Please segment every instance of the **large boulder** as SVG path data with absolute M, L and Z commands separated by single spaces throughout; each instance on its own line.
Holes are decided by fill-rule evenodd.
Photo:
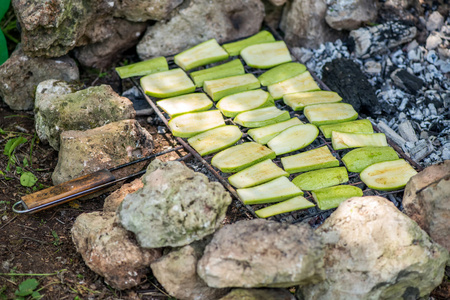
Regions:
M 152 138 L 145 128 L 141 127 L 136 120 L 122 120 L 99 127 L 83 131 L 78 131 L 74 130 L 64 131 L 61 135 L 61 143 L 57 166 L 52 174 L 52 178 L 54 185 L 103 169 L 107 169 L 150 155 L 153 149 L 153 143 Z M 140 163 L 115 171 L 114 175 L 118 178 L 134 173 L 143 168 L 142 163 Z
M 31 110 L 34 106 L 36 88 L 40 82 L 51 79 L 66 81 L 72 81 L 79 80 L 79 71 L 75 61 L 67 56 L 52 59 L 40 58 L 33 58 L 25 54 L 20 44 L 8 60 L 0 66 L 0 96 L 11 109 L 18 110 Z
M 121 19 L 115 18 L 105 20 L 104 26 L 100 26 L 100 30 L 107 26 L 109 33 L 97 42 L 81 47 L 74 49 L 75 56 L 80 63 L 84 66 L 99 68 L 105 68 L 111 65 L 114 61 L 118 59 L 123 52 L 137 44 L 139 39 L 147 27 L 145 23 L 136 23 Z
M 337 210 L 316 231 L 323 239 L 326 245 L 324 262 L 327 276 L 326 281 L 300 288 L 302 299 L 316 300 L 321 299 L 344 299 L 348 300 L 357 299 L 417 299 L 428 294 L 442 282 L 446 263 L 449 257 L 446 249 L 431 240 L 427 234 L 412 220 L 397 209 L 393 203 L 382 197 L 371 196 L 352 198 L 340 204 Z
M 105 198 L 103 209 L 104 212 L 116 212 L 117 208 L 119 207 L 126 195 L 130 194 L 135 192 L 143 187 L 143 183 L 141 179 L 137 178 L 131 182 L 125 184 Z
M 280 25 L 285 35 L 285 40 L 291 47 L 303 47 L 314 48 L 325 42 L 336 40 L 340 35 L 339 32 L 329 27 L 325 20 L 327 5 L 325 0 L 293 0 L 286 3 Z
M 143 249 L 138 246 L 132 236 L 116 222 L 115 213 L 109 213 L 93 212 L 81 214 L 76 220 L 72 229 L 72 238 L 77 250 L 81 255 L 87 266 L 96 273 L 104 277 L 106 282 L 114 288 L 119 289 L 127 289 L 139 285 L 147 272 L 150 263 L 161 256 L 161 251 L 158 249 Z
M 215 38 L 220 43 L 232 40 L 254 34 L 259 31 L 264 17 L 264 4 L 259 0 L 233 0 L 223 1 L 194 0 L 187 1 L 173 12 L 170 20 L 166 22 L 160 22 L 148 28 L 147 31 L 137 47 L 138 56 L 142 59 L 148 59 L 152 57 L 170 54 L 174 54 L 191 47 L 206 40 Z
M 159 21 L 164 20 L 169 17 L 170 12 L 181 4 L 184 0 L 163 0 L 165 1 L 157 0 L 121 0 L 116 3 L 117 7 L 116 12 L 115 10 L 114 15 L 118 17 L 123 17 L 130 21 L 137 22 L 143 22 L 149 20 L 154 20 Z
M 169 294 L 177 299 L 208 300 L 212 300 L 217 299 L 225 295 L 229 289 L 219 289 L 209 287 L 197 274 L 197 263 L 203 254 L 206 244 L 210 241 L 210 237 L 205 239 L 174 250 L 151 263 L 151 267 L 153 275 Z
M 336 0 L 331 2 L 331 3 L 328 7 L 325 18 L 326 21 L 329 26 L 337 30 L 353 30 L 359 28 L 363 24 L 371 22 L 374 22 L 377 16 L 377 9 L 375 1 L 369 0 Z
M 286 289 L 234 289 L 228 294 L 224 297 L 219 300 L 243 300 L 241 299 L 250 300 L 259 300 L 263 299 L 266 300 L 295 300 L 295 297 Z
M 418 174 L 412 177 L 405 187 L 405 191 L 403 199 L 403 205 L 406 214 L 419 224 L 418 225 L 427 232 L 434 241 L 444 246 L 450 252 L 450 228 L 449 224 L 450 220 L 450 160 L 443 161 L 443 163 L 431 166 L 427 168 Z
M 130 100 L 115 93 L 109 85 L 95 86 L 83 90 L 70 93 L 61 92 L 61 87 L 65 84 L 54 80 L 43 82 L 37 86 L 35 106 L 36 130 L 39 137 L 42 141 L 47 141 L 55 150 L 59 150 L 60 144 L 60 134 L 65 131 L 70 130 L 86 130 L 102 126 L 115 121 L 135 118 L 135 111 Z M 69 87 L 64 89 L 69 92 Z M 57 90 L 55 94 L 55 85 Z
M 218 288 L 231 287 L 243 287 L 247 288 L 260 287 L 288 287 L 313 283 L 317 283 L 325 279 L 325 275 L 323 267 L 323 245 L 320 239 L 308 225 L 294 225 L 259 219 L 240 221 L 222 228 L 216 233 L 199 262 L 197 271 L 199 275 L 209 286 Z
M 219 182 L 210 182 L 206 176 L 195 172 L 177 161 L 162 162 L 155 159 L 148 167 L 146 174 L 142 178 L 144 187 L 132 194 L 128 194 L 120 205 L 118 212 L 122 225 L 128 230 L 134 232 L 141 246 L 147 248 L 174 247 L 183 246 L 203 238 L 215 232 L 219 227 L 225 216 L 227 208 L 231 202 L 231 197 Z

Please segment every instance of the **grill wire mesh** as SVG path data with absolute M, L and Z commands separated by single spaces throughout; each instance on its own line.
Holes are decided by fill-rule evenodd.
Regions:
M 242 204 L 234 188 L 228 183 L 227 178 L 233 174 L 228 173 L 224 173 L 211 165 L 211 159 L 216 154 L 212 154 L 202 157 L 193 149 L 189 145 L 185 139 L 177 137 L 176 139 L 196 161 L 196 162 L 189 165 L 194 166 L 194 170 L 204 173 L 210 177 L 218 180 L 232 195 L 235 199 L 239 200 L 238 207 L 248 210 L 247 216 L 251 218 L 256 218 L 255 211 L 271 204 L 259 205 L 246 205 Z M 275 221 L 292 223 L 307 222 L 314 227 L 319 225 L 336 209 L 321 210 L 317 206 L 307 209 L 278 215 L 268 218 Z M 365 196 L 380 196 L 389 199 L 399 210 L 403 210 L 402 203 L 403 189 L 389 192 L 373 190 L 369 188 L 361 181 L 358 173 L 348 172 L 349 180 L 346 184 L 356 186 L 362 189 Z M 315 141 L 305 148 L 276 157 L 274 161 L 277 165 L 281 167 L 281 157 L 288 156 L 325 146 L 327 146 L 331 153 L 340 161 L 340 166 L 344 166 L 341 158 L 352 149 L 339 150 L 335 151 L 331 145 L 331 140 L 326 140 L 321 131 Z M 156 106 L 156 101 L 160 99 L 147 96 L 142 89 L 136 79 L 131 78 L 132 83 L 137 87 L 143 96 L 155 111 L 158 116 L 164 123 L 169 131 L 168 120 L 168 115 Z M 304 123 L 309 123 L 302 112 L 294 111 L 281 100 L 276 100 L 275 105 L 280 109 L 289 111 L 291 117 L 299 118 Z M 396 145 L 392 141 L 388 139 L 388 143 L 395 149 L 400 158 L 407 160 L 417 171 L 421 171 L 422 167 L 412 160 Z M 237 125 L 243 133 L 242 137 L 236 144 L 253 141 L 251 137 L 247 135 L 248 128 L 243 127 L 233 122 L 233 119 L 224 117 L 226 125 Z M 240 59 L 244 66 L 246 73 L 252 73 L 257 77 L 267 70 L 256 69 L 247 66 L 241 58 L 237 57 L 230 57 L 227 61 L 235 59 Z M 309 71 L 322 90 L 330 90 L 316 75 Z M 173 61 L 173 56 L 168 56 L 169 69 L 178 68 Z M 317 205 L 309 191 L 304 191 L 304 197 Z M 289 175 L 290 181 L 301 173 L 299 173 Z M 204 92 L 202 88 L 197 88 L 195 92 Z M 206 68 L 201 67 L 190 71 L 195 71 Z M 375 132 L 380 132 L 376 126 L 374 126 Z M 211 64 L 205 67 L 210 67 L 218 64 Z M 214 102 L 212 109 L 217 109 Z M 260 88 L 267 91 L 265 86 Z M 226 62 L 222 60 L 219 64 Z

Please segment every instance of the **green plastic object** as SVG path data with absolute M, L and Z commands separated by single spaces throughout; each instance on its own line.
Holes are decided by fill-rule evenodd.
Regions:
M 237 93 L 227 96 L 221 99 L 217 104 L 217 108 L 227 117 L 234 117 L 240 113 L 251 110 L 275 105 L 273 99 L 268 92 L 264 91 L 260 89 Z
M 284 169 L 290 174 L 315 170 L 324 168 L 335 167 L 339 166 L 339 161 L 334 157 L 326 145 L 316 149 L 307 151 L 294 155 L 284 157 L 280 158 Z
M 355 149 L 349 152 L 342 157 L 342 160 L 349 172 L 354 172 L 359 173 L 366 168 L 371 165 L 379 162 L 397 160 L 398 156 L 395 150 L 388 146 L 383 146 L 379 147 L 364 147 Z
M 267 107 L 261 108 L 243 112 L 239 114 L 234 118 L 234 122 L 242 126 L 252 128 L 266 126 L 291 119 L 288 111 L 279 109 L 275 106 L 269 106 Z
M 288 62 L 275 67 L 265 72 L 258 77 L 258 79 L 261 83 L 262 86 L 268 86 L 277 83 L 304 73 L 307 69 L 305 65 L 295 62 Z
M 167 98 L 181 95 L 191 93 L 195 91 L 195 86 L 185 72 L 182 69 L 179 68 L 147 75 L 141 78 L 140 82 L 141 86 L 146 94 L 158 98 Z
M 203 87 L 205 92 L 215 101 L 219 100 L 226 96 L 237 93 L 255 89 L 259 88 L 260 84 L 256 77 L 252 74 L 246 74 L 242 75 L 233 76 L 219 79 L 205 81 Z
M 290 107 L 295 111 L 301 111 L 307 106 L 317 104 L 330 103 L 334 103 L 339 102 L 343 99 L 336 93 L 331 91 L 314 91 L 310 92 L 302 92 L 284 95 L 283 98 L 283 102 Z
M 298 118 L 294 117 L 286 121 L 281 122 L 261 127 L 257 128 L 251 129 L 247 132 L 250 137 L 255 141 L 263 145 L 267 144 L 270 140 L 279 134 L 284 130 L 290 127 L 303 124 Z
M 219 45 L 215 39 L 210 39 L 180 53 L 174 56 L 174 62 L 183 69 L 187 71 L 197 67 L 203 66 L 212 63 L 224 60 L 228 58 L 229 54 Z
M 302 196 L 297 196 L 290 199 L 277 203 L 255 211 L 255 214 L 260 218 L 267 218 L 276 215 L 284 213 L 292 212 L 293 211 L 307 209 L 315 206 L 315 204 L 309 201 Z
M 353 106 L 347 103 L 327 103 L 325 104 L 318 104 L 305 107 L 304 114 L 309 121 L 309 122 L 318 126 L 330 124 L 340 123 L 354 120 L 358 118 L 358 113 L 354 110 Z
M 179 115 L 192 112 L 204 111 L 209 109 L 212 107 L 213 103 L 206 94 L 202 93 L 193 93 L 179 96 L 157 101 L 157 105 L 160 107 L 172 118 Z
M 332 131 L 332 136 L 331 138 L 332 142 L 332 146 L 334 150 L 340 150 L 344 149 L 361 147 L 374 146 L 388 146 L 385 134 L 383 133 L 371 133 L 367 134 L 363 133 L 344 133 L 336 131 Z
M 237 125 L 226 125 L 209 130 L 194 136 L 188 139 L 188 143 L 202 156 L 217 152 L 227 148 L 233 145 L 242 137 L 242 133 Z
M 304 192 L 294 184 L 286 177 L 281 177 L 257 186 L 249 188 L 241 189 L 237 189 L 236 191 L 239 197 L 244 203 L 248 205 L 257 204 L 264 204 L 268 203 L 279 202 L 297 196 L 302 196 Z
M 263 161 L 267 159 L 273 159 L 277 156 L 273 151 L 266 147 L 254 142 L 245 142 L 247 143 L 240 144 L 221 151 L 214 156 L 211 161 L 212 165 L 220 170 L 225 173 L 231 173 L 238 172 L 259 162 Z
M 255 44 L 259 44 L 269 42 L 273 42 L 276 40 L 270 32 L 263 30 L 265 31 L 261 31 L 254 35 L 245 39 L 236 42 L 228 43 L 222 45 L 224 49 L 228 52 L 230 56 L 238 56 L 242 49 Z
M 115 68 L 115 69 L 118 74 L 122 79 L 131 77 L 136 76 L 142 76 L 169 70 L 167 61 L 165 57 L 157 57 L 152 59 L 132 64 Z
M 272 96 L 275 100 L 282 99 L 284 95 L 298 92 L 302 92 L 320 90 L 319 86 L 317 84 L 309 72 L 306 71 L 294 77 L 272 84 L 268 86 L 268 90 Z
M 255 68 L 264 69 L 268 69 L 274 67 L 278 65 L 292 61 L 292 59 L 287 46 L 284 41 L 278 41 L 274 42 L 252 45 L 245 48 L 240 52 L 240 55 L 244 60 L 248 66 Z
M 312 195 L 321 210 L 326 210 L 338 207 L 340 203 L 341 203 L 350 198 L 355 197 L 359 197 L 363 196 L 363 191 L 359 188 L 355 186 L 347 185 L 337 185 L 339 186 L 334 186 L 320 189 L 312 191 Z
M 399 160 L 387 161 L 378 163 L 371 165 L 363 170 L 360 174 L 360 178 L 369 188 L 377 190 L 389 191 L 396 190 L 400 189 L 406 186 L 411 177 L 417 174 L 417 172 L 408 162 L 403 159 L 397 159 Z
M 202 87 L 204 82 L 204 81 L 218 79 L 232 76 L 241 75 L 245 74 L 245 70 L 243 64 L 238 58 L 229 62 L 220 65 L 205 69 L 197 71 L 191 72 L 190 75 L 192 79 L 197 87 Z
M 374 133 L 373 127 L 370 121 L 366 119 L 361 119 L 363 120 L 358 120 L 328 125 L 323 125 L 318 128 L 323 134 L 325 138 L 331 138 L 332 131 L 337 131 L 347 133 Z
M 289 174 L 279 167 L 269 159 L 263 161 L 249 167 L 229 177 L 228 180 L 230 184 L 237 188 L 246 188 L 258 185 L 272 180 L 282 176 L 289 176 Z
M 188 138 L 206 131 L 217 127 L 225 125 L 223 117 L 219 110 L 208 110 L 210 111 L 197 112 L 189 113 L 177 116 L 171 119 L 168 124 L 174 136 Z
M 303 173 L 294 178 L 292 182 L 297 185 L 300 189 L 309 191 L 323 188 L 337 185 L 348 182 L 349 179 L 347 171 L 345 167 L 335 167 L 333 168 L 329 168 L 316 170 Z

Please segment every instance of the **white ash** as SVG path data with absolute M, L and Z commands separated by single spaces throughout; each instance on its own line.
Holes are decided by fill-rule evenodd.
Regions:
M 399 146 L 417 162 L 423 166 L 434 164 L 450 158 L 450 56 L 445 56 L 450 38 L 450 18 L 446 19 L 440 31 L 432 31 L 433 36 L 438 34 L 441 38 L 441 43 L 432 49 L 427 49 L 426 45 L 420 45 L 415 39 L 407 44 L 390 49 L 388 53 L 381 55 L 374 55 L 365 59 L 356 58 L 354 54 L 349 52 L 347 46 L 341 40 L 331 43 L 322 44 L 318 49 L 294 48 L 292 52 L 295 56 L 320 78 L 322 77 L 322 69 L 325 64 L 337 58 L 350 58 L 361 66 L 361 70 L 366 74 L 370 83 L 377 89 L 376 94 L 383 111 L 381 116 L 371 121 L 375 124 L 383 123 L 394 131 L 398 131 L 398 126 L 405 121 L 411 122 L 411 127 L 408 127 L 409 139 L 413 134 L 419 138 L 413 142 L 406 142 L 405 138 L 400 135 Z M 398 68 L 404 69 L 424 81 L 423 87 L 414 95 L 397 87 L 389 76 L 390 72 Z

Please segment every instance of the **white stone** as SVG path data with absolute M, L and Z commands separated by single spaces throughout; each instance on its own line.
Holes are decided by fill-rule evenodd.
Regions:
M 428 50 L 432 50 L 437 48 L 442 42 L 442 40 L 439 34 L 437 33 L 433 33 L 429 35 L 426 41 L 426 47 Z
M 437 11 L 434 11 L 429 17 L 426 23 L 427 30 L 431 32 L 432 31 L 439 31 L 443 25 L 444 21 L 444 17 Z

